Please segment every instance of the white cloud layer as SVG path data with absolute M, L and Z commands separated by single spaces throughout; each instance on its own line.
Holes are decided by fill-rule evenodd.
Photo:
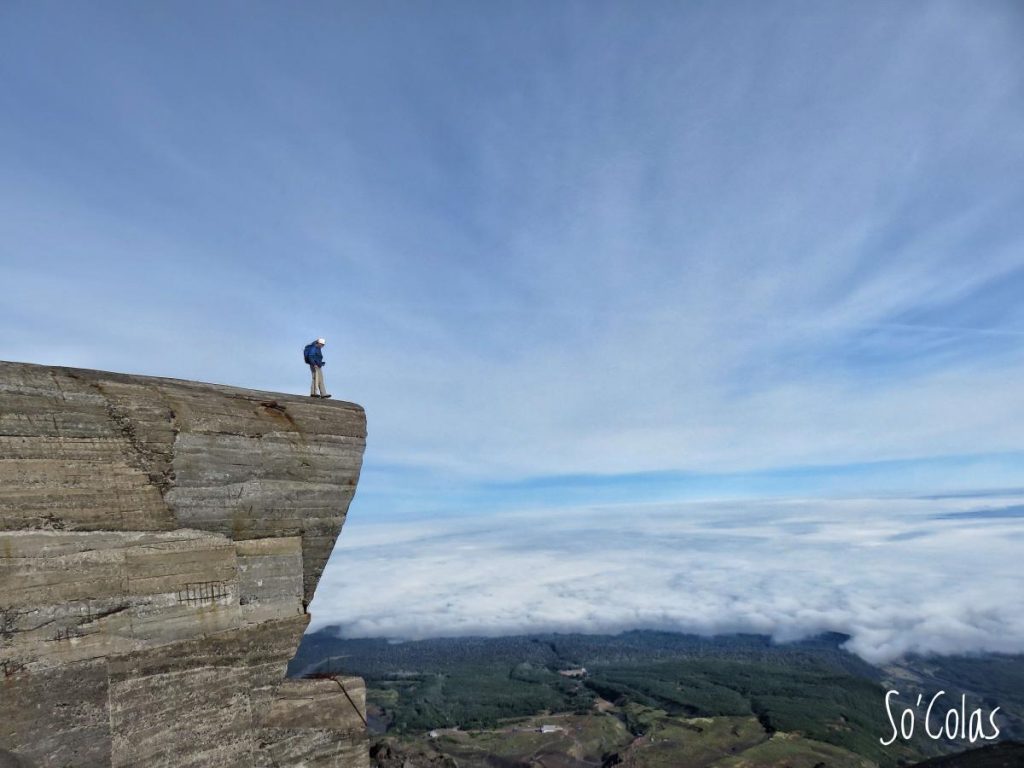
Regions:
M 873 664 L 911 652 L 944 654 L 975 651 L 1024 652 L 1024 574 L 1018 566 L 1024 540 L 1024 495 L 988 498 L 803 500 L 693 503 L 635 508 L 613 507 L 509 514 L 479 518 L 445 518 L 428 522 L 363 525 L 344 531 L 312 603 L 313 627 L 337 623 L 345 636 L 411 638 L 474 634 L 495 635 L 542 631 L 614 632 L 632 628 L 656 628 L 708 634 L 736 632 L 765 633 L 783 641 L 827 631 L 849 633 L 848 648 Z

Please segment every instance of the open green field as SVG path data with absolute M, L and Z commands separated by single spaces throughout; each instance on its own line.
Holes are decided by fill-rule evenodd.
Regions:
M 446 757 L 462 768 L 607 768 L 618 765 L 624 768 L 790 768 L 870 768 L 876 764 L 863 757 L 834 746 L 792 734 L 768 733 L 755 717 L 685 718 L 632 705 L 628 714 L 615 710 L 587 715 L 557 715 L 533 718 L 490 731 L 442 732 L 433 738 L 424 735 L 389 738 L 394 753 L 400 753 L 414 765 L 443 765 Z M 635 723 L 642 721 L 648 726 L 644 734 L 636 735 L 625 724 L 627 719 Z M 541 725 L 557 725 L 562 729 L 553 733 L 539 733 Z

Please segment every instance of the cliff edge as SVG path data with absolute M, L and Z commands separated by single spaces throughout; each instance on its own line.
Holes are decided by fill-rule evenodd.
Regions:
M 283 676 L 310 618 L 305 611 L 343 524 L 359 476 L 366 435 L 364 409 L 350 403 L 177 380 L 0 362 L 0 765 L 224 767 L 327 766 L 358 768 L 368 765 L 364 725 L 365 691 L 359 679 L 288 681 Z

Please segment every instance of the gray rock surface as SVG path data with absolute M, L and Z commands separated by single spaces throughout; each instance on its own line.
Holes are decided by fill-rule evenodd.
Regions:
M 366 435 L 364 410 L 350 403 L 159 378 L 0 362 L 0 762 L 39 766 L 330 766 L 358 768 L 368 765 L 364 725 L 365 688 L 359 679 L 287 681 L 283 674 L 309 620 L 306 608 L 343 524 L 358 479 Z

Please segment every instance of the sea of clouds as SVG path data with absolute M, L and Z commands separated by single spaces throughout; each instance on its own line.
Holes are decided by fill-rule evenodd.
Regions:
M 311 605 L 314 627 L 337 624 L 343 636 L 411 639 L 440 636 L 516 634 L 545 631 L 607 633 L 640 627 L 710 634 L 738 632 L 765 633 L 782 642 L 829 631 L 849 634 L 848 649 L 871 663 L 884 663 L 908 653 L 1024 652 L 1024 573 L 1019 565 L 1024 543 L 1024 493 L 975 497 L 773 500 L 595 507 L 442 518 L 412 522 L 362 522 L 346 527 Z

